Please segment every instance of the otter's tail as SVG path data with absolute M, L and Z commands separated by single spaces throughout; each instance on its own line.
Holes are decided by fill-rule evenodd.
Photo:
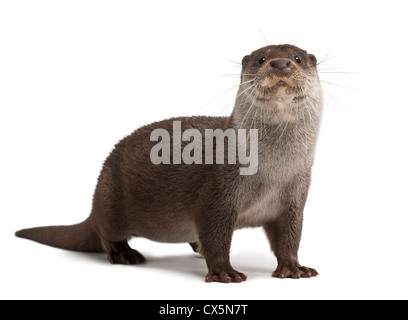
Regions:
M 91 252 L 102 252 L 104 251 L 99 237 L 93 228 L 90 219 L 90 217 L 81 223 L 68 226 L 57 226 L 39 227 L 21 230 L 14 233 L 17 237 L 29 239 L 37 242 L 51 246 L 69 250 Z

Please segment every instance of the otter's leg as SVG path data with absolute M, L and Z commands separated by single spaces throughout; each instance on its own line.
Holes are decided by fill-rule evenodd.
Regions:
M 296 219 L 293 212 L 287 212 L 275 221 L 265 224 L 264 228 L 270 242 L 272 250 L 274 251 L 278 261 L 278 265 L 272 276 L 274 277 L 285 278 L 292 277 L 290 278 L 310 277 L 318 275 L 317 271 L 315 269 L 302 266 L 299 264 L 297 254 L 300 242 L 301 228 L 301 222 Z
M 131 248 L 126 240 L 121 241 L 117 242 L 102 240 L 103 245 L 106 250 L 108 254 L 108 260 L 113 264 L 138 264 L 142 263 L 146 261 L 145 257 L 140 253 L 138 251 Z
M 205 258 L 208 269 L 208 273 L 206 277 L 206 282 L 211 282 L 215 281 L 224 283 L 245 281 L 247 277 L 246 275 L 233 269 L 230 262 L 229 252 L 232 238 L 234 222 L 233 213 L 223 212 L 219 212 L 219 207 L 213 211 L 209 211 L 206 215 L 201 215 L 204 219 L 199 219 L 198 224 L 199 236 L 199 240 L 201 244 L 201 253 Z
M 301 266 L 298 261 L 298 252 L 301 236 L 303 220 L 303 211 L 307 196 L 308 184 L 309 179 L 301 179 L 304 184 L 298 183 L 296 187 L 288 188 L 284 196 L 287 200 L 287 209 L 275 220 L 264 225 L 265 232 L 270 242 L 271 248 L 277 257 L 278 263 L 277 269 L 272 274 L 273 277 L 285 278 L 289 277 L 297 279 L 301 277 L 310 278 L 319 274 L 315 269 Z

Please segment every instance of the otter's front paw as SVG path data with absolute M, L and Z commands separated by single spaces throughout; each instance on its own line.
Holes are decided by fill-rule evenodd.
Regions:
M 301 266 L 297 263 L 292 262 L 288 263 L 279 264 L 277 268 L 272 274 L 273 277 L 284 278 L 291 278 L 298 279 L 302 277 L 303 278 L 308 278 L 317 276 L 319 274 L 315 269 L 306 267 L 305 266 Z
M 209 271 L 206 277 L 206 282 L 215 282 L 213 281 L 227 283 L 233 282 L 237 282 L 238 283 L 246 280 L 247 276 L 244 274 L 237 271 L 233 269 L 227 269 L 229 270 L 219 271 Z

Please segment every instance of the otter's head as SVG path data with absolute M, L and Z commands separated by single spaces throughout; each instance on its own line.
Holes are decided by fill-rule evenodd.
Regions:
M 304 108 L 310 108 L 321 109 L 322 101 L 322 92 L 317 71 L 317 60 L 315 56 L 295 46 L 286 44 L 284 45 L 273 45 L 261 48 L 244 57 L 242 63 L 241 83 L 238 95 L 238 99 L 242 109 L 241 112 L 245 112 L 245 108 L 251 107 L 254 111 L 259 108 L 269 112 L 272 118 L 277 118 L 277 113 L 284 114 L 287 119 L 289 114 L 293 118 L 301 114 L 298 109 L 304 104 Z

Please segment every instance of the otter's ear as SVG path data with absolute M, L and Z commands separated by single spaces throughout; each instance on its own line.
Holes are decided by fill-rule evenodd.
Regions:
M 246 66 L 250 58 L 249 54 L 248 56 L 247 54 L 242 60 L 242 68 L 244 69 Z
M 308 56 L 313 65 L 315 66 L 317 65 L 317 61 L 316 57 L 312 54 L 308 54 Z

